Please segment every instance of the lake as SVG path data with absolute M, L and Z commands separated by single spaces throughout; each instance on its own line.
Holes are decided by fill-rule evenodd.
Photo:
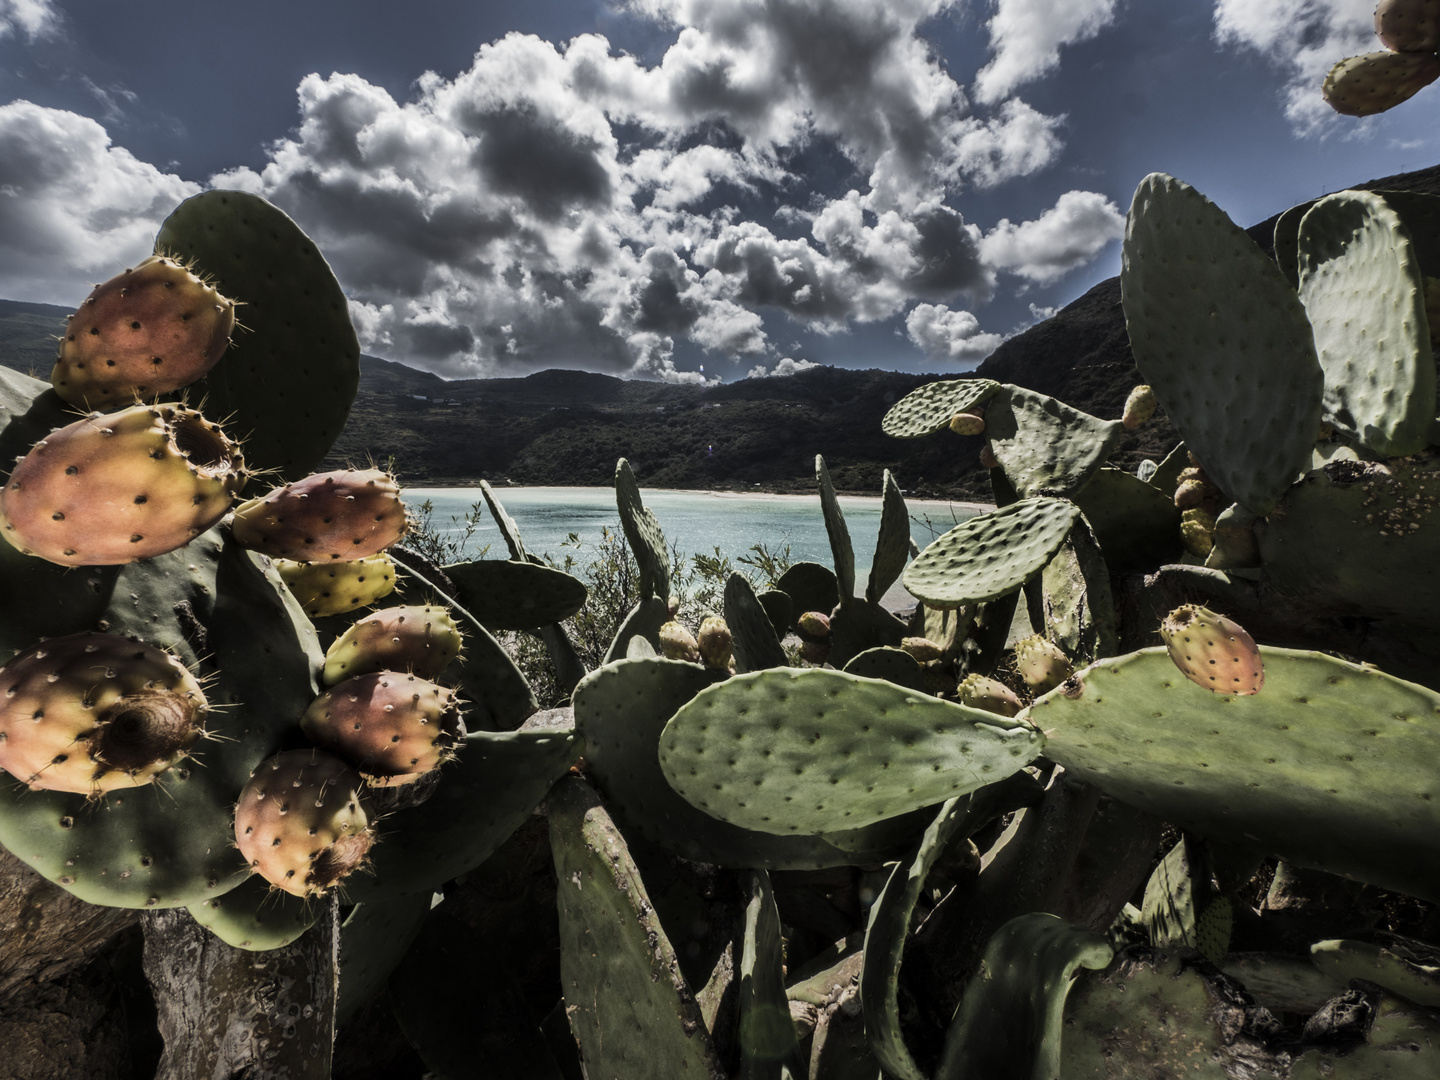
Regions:
M 657 518 L 668 541 L 686 554 L 712 554 L 716 547 L 732 560 L 762 541 L 777 551 L 788 544 L 792 561 L 806 560 L 831 565 L 832 559 L 818 496 L 745 494 L 642 489 L 644 504 Z M 599 541 L 603 527 L 619 528 L 619 517 L 613 488 L 559 487 L 510 487 L 493 489 L 506 510 L 515 521 L 528 551 L 561 559 L 567 550 L 561 547 L 569 533 L 576 533 L 589 548 Z M 462 519 L 482 497 L 478 488 L 408 488 L 404 493 L 405 502 L 417 512 L 424 501 L 432 502 L 431 526 L 440 534 L 456 538 L 463 530 Z M 874 554 L 882 505 L 880 497 L 840 496 L 855 555 L 858 581 L 863 583 Z M 984 509 L 980 504 L 918 501 L 908 502 L 913 540 L 922 549 L 935 537 Z M 483 510 L 466 554 L 477 558 L 488 544 L 487 558 L 508 558 L 508 550 L 487 510 Z M 582 565 L 587 559 L 586 548 L 578 554 Z

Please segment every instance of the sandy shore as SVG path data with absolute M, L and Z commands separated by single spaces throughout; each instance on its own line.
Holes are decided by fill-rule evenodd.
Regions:
M 659 492 L 711 497 L 719 499 L 756 499 L 766 501 L 812 502 L 818 500 L 818 493 L 803 494 L 735 491 L 719 491 L 699 489 L 652 489 L 642 488 L 642 493 Z M 955 500 L 933 499 L 917 499 L 906 497 L 906 508 L 921 507 L 935 507 L 942 508 L 955 507 L 977 512 L 989 511 L 995 508 L 993 504 Z M 881 496 L 840 494 L 840 498 L 853 505 L 879 507 L 883 501 Z

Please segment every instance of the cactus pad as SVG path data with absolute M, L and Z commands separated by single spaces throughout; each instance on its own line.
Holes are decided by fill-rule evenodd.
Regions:
M 916 438 L 928 435 L 946 428 L 955 414 L 969 412 L 985 402 L 999 389 L 1000 383 L 986 379 L 960 379 L 933 382 L 913 390 L 889 409 L 881 422 L 882 432 L 897 438 Z
M 484 559 L 448 565 L 442 569 L 455 585 L 458 600 L 478 620 L 491 630 L 528 630 L 570 618 L 582 608 L 588 595 L 586 587 L 579 579 L 557 568 L 519 560 Z
M 1440 77 L 1440 59 L 1430 52 L 1373 52 L 1343 59 L 1335 64 L 1326 76 L 1322 85 L 1322 94 L 1332 108 L 1345 115 L 1363 117 L 1381 113 L 1407 100 Z
M 1099 419 L 1043 394 L 1006 384 L 994 395 L 987 413 L 987 437 L 990 450 L 1020 498 L 1048 495 L 1069 496 L 1085 486 L 1118 445 L 1126 430 L 1121 422 Z
M 617 461 L 615 476 L 615 490 L 622 527 L 638 566 L 642 601 L 655 596 L 662 601 L 668 600 L 670 571 L 669 555 L 663 532 L 653 513 L 643 505 L 639 487 L 631 467 L 626 459 L 622 458 Z
M 242 884 L 221 896 L 190 906 L 188 910 L 196 922 L 233 947 L 250 951 L 264 951 L 283 947 L 296 940 L 317 921 L 321 911 L 320 906 L 272 887 L 263 877 L 254 874 Z

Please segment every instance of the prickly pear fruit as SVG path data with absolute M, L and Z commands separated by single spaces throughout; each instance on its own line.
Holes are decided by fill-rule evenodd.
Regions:
M 301 717 L 300 726 L 312 742 L 353 765 L 373 786 L 408 783 L 453 758 L 456 745 L 463 736 L 463 723 L 455 691 L 411 674 L 384 670 L 344 680 L 320 696 Z
M 84 632 L 46 641 L 24 650 L 0 668 L 0 767 L 31 787 L 97 796 L 116 789 L 147 784 L 180 761 L 203 734 L 207 703 L 197 679 L 170 653 L 114 635 Z
M 1193 554 L 1200 557 L 1208 556 L 1214 545 L 1214 535 L 1216 527 L 1216 521 L 1213 515 L 1201 507 L 1192 507 L 1183 511 L 1181 518 L 1181 536 L 1184 547 Z
M 1342 114 L 1363 117 L 1383 112 L 1401 103 L 1440 77 L 1440 57 L 1428 52 L 1374 52 L 1343 59 L 1333 66 L 1322 83 L 1322 94 L 1331 107 Z
M 1202 482 L 1192 479 L 1188 479 L 1183 481 L 1177 486 L 1174 496 L 1174 503 L 1177 508 L 1183 510 L 1198 506 L 1207 496 L 1206 486 Z
M 679 622 L 672 619 L 661 626 L 659 632 L 659 638 L 662 654 L 666 659 L 699 662 L 700 656 L 698 643 L 690 631 Z
M 238 447 L 197 411 L 172 405 L 139 405 L 108 414 L 96 413 L 55 431 L 37 443 L 18 464 L 0 494 L 0 530 L 17 549 L 63 566 L 122 565 L 177 549 L 220 521 L 244 481 L 244 459 Z
M 831 631 L 829 615 L 816 611 L 809 611 L 801 614 L 797 620 L 797 625 L 801 633 L 816 638 L 828 638 Z
M 1028 685 L 1033 689 L 1038 697 L 1058 686 L 1073 674 L 1073 666 L 1065 653 L 1058 646 L 1041 635 L 1036 634 L 1017 642 L 1014 647 L 1016 670 Z
M 462 643 L 461 633 L 448 609 L 440 606 L 423 605 L 392 607 L 377 611 L 359 620 L 331 644 L 327 652 L 321 681 L 330 687 L 348 678 L 383 670 L 408 672 L 429 679 L 439 675 L 459 654 Z
M 56 392 L 66 402 L 88 408 L 111 408 L 176 390 L 200 379 L 223 355 L 235 326 L 235 304 L 173 258 L 156 254 L 97 286 L 71 317 L 50 378 Z
M 988 469 L 999 468 L 999 462 L 990 446 L 987 444 L 980 448 L 979 455 L 979 460 L 982 466 Z
M 351 562 L 309 564 L 282 559 L 275 559 L 275 567 L 308 616 L 312 618 L 345 613 L 371 604 L 392 592 L 395 587 L 395 564 L 384 553 Z
M 1142 384 L 1133 388 L 1127 398 L 1122 415 L 1122 424 L 1127 429 L 1135 429 L 1152 418 L 1158 406 L 1158 402 L 1151 386 Z
M 976 674 L 970 674 L 957 686 L 956 695 L 960 703 L 1007 717 L 1013 717 L 1021 711 L 1023 704 L 1015 693 L 1001 682 Z
M 813 664 L 822 665 L 828 661 L 830 655 L 831 647 L 828 642 L 806 640 L 801 643 L 799 654 L 802 659 Z
M 900 647 L 917 661 L 922 664 L 939 660 L 943 655 L 944 651 L 940 645 L 923 637 L 906 637 L 901 640 Z
M 956 413 L 949 422 L 949 429 L 959 435 L 977 435 L 982 433 L 985 429 L 984 415 L 977 412 Z
M 1198 605 L 1186 604 L 1172 611 L 1161 623 L 1160 632 L 1172 660 L 1186 677 L 1198 685 L 1218 693 L 1252 696 L 1262 688 L 1264 671 L 1258 648 L 1249 634 L 1234 621 Z
M 723 617 L 711 615 L 703 619 L 699 629 L 697 644 L 699 655 L 707 668 L 718 671 L 728 670 L 731 665 L 733 637 Z
M 266 495 L 246 502 L 236 509 L 232 529 L 237 543 L 272 557 L 310 563 L 352 561 L 375 555 L 400 539 L 407 529 L 406 513 L 395 480 L 382 470 L 349 470 L 315 474 L 273 490 Z
M 1374 24 L 1376 35 L 1387 49 L 1399 52 L 1434 52 L 1440 45 L 1440 0 L 1379 0 L 1374 12 Z
M 241 792 L 235 815 L 236 844 L 251 868 L 277 888 L 300 897 L 321 896 L 364 862 L 375 838 L 363 779 L 355 770 L 333 755 L 315 748 L 282 752 L 260 763 Z

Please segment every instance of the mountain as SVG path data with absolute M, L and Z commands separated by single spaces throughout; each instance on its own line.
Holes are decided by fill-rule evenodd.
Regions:
M 646 486 L 814 491 L 814 454 L 822 454 L 839 490 L 877 494 L 886 467 L 911 495 L 989 499 L 988 475 L 978 462 L 979 437 L 958 438 L 947 433 L 913 441 L 884 437 L 878 426 L 887 408 L 911 389 L 943 376 L 817 367 L 790 376 L 750 379 L 704 388 L 628 380 L 587 372 L 547 370 L 523 378 L 446 380 L 392 361 L 363 355 L 359 393 L 326 467 L 390 460 L 404 483 L 417 487 L 490 481 L 542 485 L 609 485 L 617 457 L 626 456 Z M 1126 336 L 1118 277 L 1098 284 L 1052 317 L 1005 342 L 973 374 L 1042 391 L 1099 417 L 1118 417 L 1129 390 L 1140 381 Z M 50 305 L 0 301 L 0 363 L 46 376 L 67 309 Z M 1144 457 L 1160 458 L 1179 438 L 1162 414 L 1138 431 L 1127 433 L 1112 461 L 1131 469 Z M 1368 182 L 1357 187 L 1440 193 L 1439 167 Z M 1258 244 L 1270 251 L 1275 217 L 1248 230 Z

